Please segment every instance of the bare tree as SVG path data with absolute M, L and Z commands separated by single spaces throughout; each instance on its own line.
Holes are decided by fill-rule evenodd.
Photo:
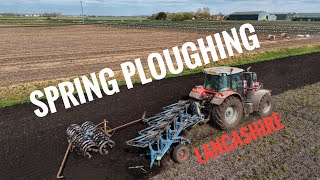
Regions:
M 195 16 L 199 19 L 207 19 L 211 17 L 211 11 L 209 7 L 203 7 L 202 9 L 200 8 L 196 11 Z

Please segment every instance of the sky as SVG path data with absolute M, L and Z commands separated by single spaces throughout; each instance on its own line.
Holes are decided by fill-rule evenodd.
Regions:
M 83 2 L 84 14 L 89 15 L 101 15 L 126 16 L 149 15 L 160 11 L 169 12 L 182 12 L 195 11 L 199 8 L 205 7 L 209 7 L 214 14 L 221 12 L 227 14 L 238 11 L 256 11 L 260 10 L 270 12 L 320 12 L 320 0 L 293 0 L 289 1 L 279 0 L 82 0 Z M 80 0 L 0 0 L 0 13 L 21 13 L 32 14 L 56 12 L 61 13 L 64 15 L 80 15 L 81 11 Z

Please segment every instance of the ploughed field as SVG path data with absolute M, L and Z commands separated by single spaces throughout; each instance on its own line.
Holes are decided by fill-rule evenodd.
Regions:
M 312 85 L 308 90 L 303 87 L 320 81 L 320 53 L 314 53 L 305 55 L 291 57 L 242 66 L 241 68 L 252 66 L 251 70 L 257 73 L 259 81 L 263 82 L 265 87 L 272 90 L 277 108 L 286 127 L 289 127 L 287 131 L 272 133 L 270 142 L 264 143 L 264 138 L 258 141 L 211 161 L 207 165 L 197 166 L 194 154 L 190 156 L 190 160 L 184 165 L 172 164 L 167 155 L 163 162 L 164 166 L 147 175 L 142 175 L 128 169 L 129 166 L 148 165 L 148 159 L 138 156 L 144 151 L 126 146 L 125 141 L 135 137 L 139 130 L 143 129 L 144 125 L 140 124 L 118 131 L 112 138 L 118 145 L 105 156 L 98 155 L 89 160 L 75 154 L 71 153 L 65 169 L 65 176 L 69 179 L 128 179 L 152 177 L 162 179 L 170 177 L 185 179 L 191 175 L 198 178 L 227 178 L 231 176 L 235 178 L 244 177 L 277 177 L 272 174 L 283 173 L 278 177 L 319 178 L 319 161 L 320 147 L 318 139 L 319 120 L 319 85 Z M 174 78 L 170 78 L 144 85 L 137 85 L 132 89 L 128 90 L 123 86 L 120 93 L 65 110 L 61 98 L 57 103 L 57 113 L 48 115 L 43 118 L 38 118 L 33 112 L 36 107 L 30 103 L 0 109 L 0 141 L 1 145 L 0 156 L 1 161 L 0 168 L 0 174 L 3 179 L 54 179 L 67 145 L 65 129 L 71 124 L 76 123 L 80 124 L 89 120 L 97 123 L 106 118 L 110 123 L 110 127 L 115 127 L 141 117 L 143 112 L 147 110 L 147 116 L 151 116 L 161 111 L 161 107 L 177 102 L 182 95 L 186 95 L 194 86 L 202 83 L 203 79 L 202 73 Z M 191 147 L 198 146 L 214 136 L 225 133 L 207 125 L 203 125 L 189 131 L 186 135 L 194 141 Z M 279 135 L 281 139 L 272 140 Z M 255 119 L 251 115 L 247 120 Z M 303 89 L 296 91 L 297 87 Z M 236 163 L 234 157 L 238 158 Z M 288 95 L 287 90 L 291 90 Z M 214 171 L 215 167 L 218 172 Z
M 16 26 L 15 27 L 5 26 L 0 26 L 0 80 L 0 87 L 4 87 L 21 83 L 27 83 L 36 81 L 57 79 L 58 78 L 66 78 L 97 72 L 106 67 L 116 70 L 120 68 L 120 63 L 139 58 L 144 62 L 149 54 L 155 52 L 160 52 L 165 49 L 168 49 L 174 46 L 180 46 L 184 43 L 190 41 L 196 42 L 197 39 L 214 34 L 206 31 L 192 31 L 188 32 L 178 31 L 168 31 L 166 27 L 165 30 L 148 28 L 149 29 L 142 29 L 143 25 L 138 24 L 137 26 L 123 27 L 112 27 L 104 25 L 79 25 L 30 27 Z M 315 44 L 319 43 L 320 37 L 302 38 L 293 38 L 289 40 L 281 40 L 274 42 L 265 42 L 265 35 L 258 35 L 261 44 L 261 48 L 253 52 L 288 47 Z M 227 26 L 220 22 L 209 22 L 218 27 L 218 29 L 208 29 L 208 31 L 220 32 L 224 30 L 230 30 L 234 25 Z M 310 30 L 319 31 L 319 24 L 311 24 L 302 23 L 302 26 L 297 26 L 299 31 Z M 265 23 L 264 27 L 257 26 L 258 33 L 263 32 L 270 33 L 274 31 Z M 188 25 L 188 23 L 183 22 L 170 24 L 178 28 Z M 291 37 L 295 36 L 290 34 L 288 29 L 284 29 L 281 32 L 288 32 Z M 197 26 L 202 27 L 202 23 L 197 24 Z M 131 27 L 142 27 L 137 29 Z M 276 35 L 280 36 L 280 32 Z M 265 29 L 264 31 L 259 29 Z

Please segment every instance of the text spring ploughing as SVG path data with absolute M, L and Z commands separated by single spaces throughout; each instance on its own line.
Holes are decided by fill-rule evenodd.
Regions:
M 162 53 L 152 53 L 146 58 L 147 64 L 147 68 L 151 72 L 151 77 L 147 77 L 140 58 L 138 58 L 133 61 L 124 62 L 120 66 L 128 89 L 133 88 L 132 76 L 138 75 L 142 84 L 152 83 L 153 79 L 158 80 L 165 78 L 168 73 L 177 74 L 183 72 L 185 66 L 189 69 L 194 69 L 228 57 L 234 56 L 235 51 L 240 54 L 243 53 L 243 49 L 250 51 L 260 47 L 260 44 L 254 28 L 251 24 L 247 23 L 242 25 L 239 29 L 233 28 L 231 30 L 231 34 L 225 31 L 221 33 L 216 33 L 205 38 L 201 38 L 197 40 L 197 43 L 189 42 L 184 43 L 181 47 L 176 46 L 162 51 Z M 38 107 L 34 112 L 39 117 L 45 117 L 49 112 L 52 113 L 58 112 L 54 102 L 61 96 L 66 109 L 94 100 L 94 97 L 101 98 L 105 95 L 112 95 L 120 92 L 118 82 L 114 77 L 115 75 L 112 69 L 108 68 L 104 68 L 98 73 L 91 73 L 89 77 L 84 75 L 75 79 L 71 82 L 68 81 L 60 83 L 56 86 L 51 86 L 47 87 L 42 90 L 35 90 L 30 95 L 31 102 Z M 78 96 L 73 95 L 76 91 Z M 46 99 L 46 100 L 41 101 L 42 97 Z

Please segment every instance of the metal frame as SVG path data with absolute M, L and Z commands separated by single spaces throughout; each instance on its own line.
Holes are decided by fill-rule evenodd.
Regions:
M 190 105 L 190 101 L 178 101 L 180 102 L 164 107 L 164 111 L 154 116 L 142 121 L 150 126 L 140 131 L 139 132 L 139 136 L 126 142 L 128 145 L 138 147 L 145 148 L 149 147 L 150 153 L 145 155 L 150 155 L 151 160 L 150 163 L 150 169 L 157 163 L 159 166 L 160 161 L 173 144 L 177 143 L 182 144 L 191 144 L 190 140 L 180 136 L 181 132 L 184 130 L 201 122 L 204 122 L 205 118 L 203 114 L 199 111 L 197 111 L 199 104 L 195 101 L 195 114 L 193 115 L 187 113 L 188 108 Z

